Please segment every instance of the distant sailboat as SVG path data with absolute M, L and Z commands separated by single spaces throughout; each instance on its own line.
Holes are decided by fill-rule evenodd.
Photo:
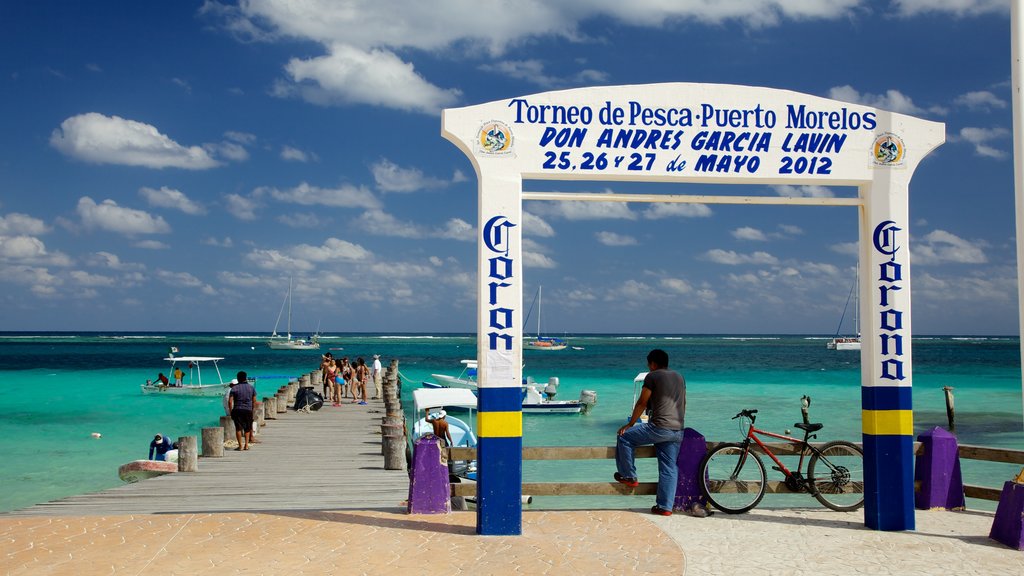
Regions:
M 834 337 L 829 340 L 826 345 L 828 350 L 861 350 L 861 343 L 859 327 L 859 272 L 855 277 L 854 283 L 848 296 L 846 304 Z M 855 307 L 854 316 L 854 332 L 855 336 L 847 336 L 843 337 L 839 336 L 851 298 L 854 300 Z
M 535 339 L 524 341 L 524 349 L 552 351 L 563 350 L 568 346 L 565 341 L 558 338 L 542 336 L 541 327 L 542 287 L 538 287 L 536 300 L 537 314 L 537 330 Z
M 293 339 L 291 332 L 292 302 L 292 280 L 290 277 L 289 282 L 289 288 L 284 301 L 272 334 L 270 338 L 267 342 L 269 348 L 275 350 L 319 350 L 320 346 L 317 334 L 312 335 L 309 340 L 299 339 Z M 278 335 L 277 331 L 286 303 L 288 310 L 287 337 L 283 338 Z

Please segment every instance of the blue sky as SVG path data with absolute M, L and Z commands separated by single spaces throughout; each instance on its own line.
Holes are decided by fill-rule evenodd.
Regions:
M 440 136 L 440 110 L 563 88 L 665 82 L 725 83 L 782 88 L 886 109 L 946 123 L 947 142 L 920 165 L 909 190 L 914 334 L 1008 334 L 1017 332 L 1008 0 L 967 0 L 581 1 L 406 1 L 40 2 L 0 3 L 0 330 L 156 330 L 271 331 L 290 278 L 295 278 L 294 331 L 361 332 L 443 332 L 475 330 L 476 179 L 468 159 Z M 730 333 L 833 333 L 855 274 L 856 212 L 851 208 L 638 205 L 529 202 L 523 208 L 527 307 L 537 285 L 543 285 L 545 332 Z M 607 183 L 527 182 L 525 190 L 651 191 L 700 194 L 851 195 L 845 188 L 680 186 Z

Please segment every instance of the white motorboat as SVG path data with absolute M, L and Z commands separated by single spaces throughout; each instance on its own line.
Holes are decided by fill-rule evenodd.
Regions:
M 292 306 L 292 281 L 290 277 L 289 282 L 289 288 L 284 300 L 272 334 L 270 338 L 267 342 L 269 348 L 275 350 L 320 350 L 319 335 L 315 334 L 308 339 L 293 339 L 291 332 Z M 278 334 L 277 330 L 286 304 L 288 310 L 287 325 L 287 336 L 283 337 Z
M 457 376 L 450 376 L 442 374 L 431 374 L 431 377 L 435 379 L 440 385 L 452 388 L 462 388 L 472 390 L 477 390 L 477 385 L 476 378 L 478 365 L 477 360 L 460 360 L 461 363 L 464 367 L 461 373 Z
M 543 388 L 530 377 L 523 379 L 523 390 L 522 413 L 587 413 L 596 403 L 597 399 L 596 392 L 583 389 L 578 400 L 554 400 L 560 380 L 556 377 L 551 377 Z M 464 367 L 463 372 L 456 377 L 440 374 L 431 374 L 437 383 L 423 382 L 424 387 L 435 389 L 445 387 L 459 389 L 467 389 L 474 392 L 479 388 L 476 380 L 477 370 L 477 360 L 461 360 Z
M 181 367 L 185 373 L 181 386 L 173 383 L 166 377 L 146 381 L 141 387 L 142 393 L 147 394 L 183 397 L 213 397 L 222 396 L 230 386 L 222 380 L 218 364 L 222 357 L 189 356 L 170 356 L 164 359 L 171 363 L 169 373 L 173 374 L 175 368 Z M 202 375 L 204 363 L 208 374 L 210 373 L 210 363 L 216 376 L 215 383 L 204 383 Z M 208 382 L 214 379 L 208 376 Z M 255 380 L 250 378 L 251 384 Z

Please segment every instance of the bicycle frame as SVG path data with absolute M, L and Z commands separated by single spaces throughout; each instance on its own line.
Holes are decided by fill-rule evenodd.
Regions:
M 814 448 L 806 441 L 812 436 L 807 432 L 803 440 L 787 436 L 756 428 L 752 422 L 743 443 L 744 450 L 749 450 L 751 441 L 757 444 L 763 453 L 770 457 L 772 461 L 776 464 L 778 468 L 787 478 L 793 476 L 793 472 L 791 472 L 757 435 L 762 435 L 786 441 L 794 445 L 800 445 L 800 456 L 797 468 L 797 472 L 802 471 L 805 458 Z

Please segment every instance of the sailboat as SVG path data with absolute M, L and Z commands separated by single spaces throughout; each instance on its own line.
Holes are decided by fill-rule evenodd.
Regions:
M 289 282 L 289 288 L 284 301 L 272 334 L 270 338 L 267 342 L 269 348 L 275 350 L 319 350 L 320 346 L 317 334 L 312 335 L 308 340 L 304 339 L 293 339 L 291 332 L 292 302 L 292 280 L 290 277 Z M 286 338 L 282 338 L 277 332 L 278 327 L 286 304 L 288 309 L 287 332 Z
M 859 327 L 859 272 L 856 276 L 845 306 L 835 335 L 826 344 L 827 349 L 832 350 L 861 350 L 861 343 Z M 854 316 L 854 330 L 855 336 L 847 336 L 843 337 L 839 336 L 851 298 L 854 300 L 855 307 Z
M 566 342 L 562 339 L 551 337 L 545 337 L 541 335 L 541 319 L 542 297 L 542 287 L 539 286 L 536 299 L 537 309 L 537 329 L 536 338 L 531 340 L 524 341 L 524 349 L 553 351 L 564 350 L 567 346 Z

